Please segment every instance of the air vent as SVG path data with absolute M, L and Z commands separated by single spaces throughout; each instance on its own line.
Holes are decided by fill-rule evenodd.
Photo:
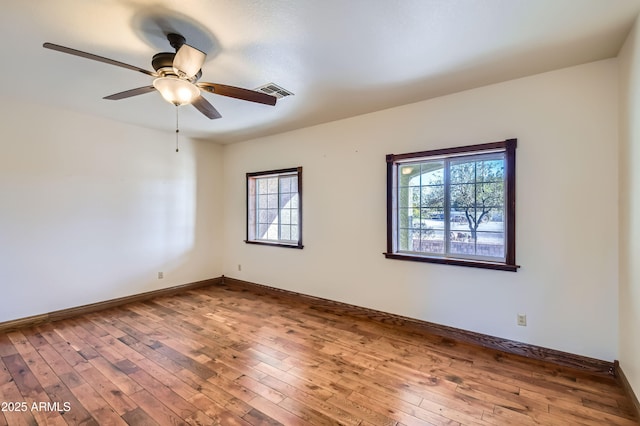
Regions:
M 274 96 L 279 99 L 289 96 L 294 95 L 293 93 L 281 87 L 274 83 L 269 83 L 255 89 L 255 90 Z

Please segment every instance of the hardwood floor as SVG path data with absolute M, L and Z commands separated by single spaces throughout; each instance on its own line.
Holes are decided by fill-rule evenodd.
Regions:
M 544 364 L 391 325 L 340 314 L 281 295 L 263 294 L 228 284 L 201 288 L 174 296 L 140 302 L 0 335 L 0 425 L 175 425 L 179 424 L 266 425 L 282 424 L 409 425 L 433 424 L 460 425 L 638 425 L 630 402 L 614 379 Z

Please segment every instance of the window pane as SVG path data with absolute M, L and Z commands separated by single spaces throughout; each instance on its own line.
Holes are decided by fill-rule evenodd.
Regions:
M 261 223 L 266 223 L 270 224 L 276 222 L 277 224 L 278 213 L 278 209 L 266 209 L 260 212 L 265 212 L 266 214 L 266 220 L 262 221 L 259 222 Z
M 444 253 L 444 230 L 424 230 L 419 233 L 420 237 L 419 251 L 425 253 L 440 254 Z
M 487 182 L 491 182 L 502 181 L 504 178 L 504 159 L 493 159 L 495 160 L 478 161 L 478 181 Z
M 504 207 L 501 206 L 500 208 L 496 208 L 491 210 L 491 211 L 488 215 L 488 225 L 493 224 L 497 225 L 502 230 L 504 230 Z
M 298 226 L 294 225 L 292 225 L 291 228 L 291 240 L 298 240 L 299 238 Z
M 297 193 L 298 191 L 298 177 L 296 176 L 292 176 L 291 179 L 291 184 L 290 191 L 293 192 Z
M 266 209 L 268 206 L 268 196 L 266 195 L 259 195 L 258 198 L 258 208 L 262 209 Z
M 419 214 L 418 217 L 414 216 L 414 209 L 408 208 L 402 208 L 398 210 L 398 223 L 399 227 L 406 228 L 412 227 L 414 220 L 419 220 Z
M 294 194 L 290 193 L 286 193 L 284 194 L 280 194 L 280 207 L 283 208 L 291 208 L 291 202 L 290 202 L 293 196 L 295 196 Z
M 450 228 L 453 230 L 458 229 L 461 225 L 463 228 L 467 226 L 468 222 L 464 209 L 451 209 L 449 217 L 450 223 Z
M 475 254 L 479 256 L 492 257 L 504 257 L 504 232 L 485 232 L 477 231 L 476 253 Z
M 281 239 L 284 240 L 291 240 L 291 227 L 288 225 L 282 225 L 281 228 Z
M 479 183 L 476 187 L 476 205 L 485 207 L 485 209 L 498 208 L 502 208 L 504 201 L 504 182 L 493 182 L 491 183 Z
M 398 235 L 400 249 L 409 252 L 419 252 L 427 254 L 436 254 L 443 253 L 444 240 L 443 235 L 445 214 L 444 209 L 444 161 L 438 160 L 427 162 L 406 164 L 399 167 L 400 182 L 407 186 L 399 188 L 398 209 L 398 224 L 401 228 Z
M 442 185 L 444 182 L 444 161 L 431 161 L 433 162 L 421 163 L 421 181 L 420 185 Z
M 413 164 L 407 164 L 399 166 L 398 171 L 398 181 L 400 186 L 406 186 L 410 185 L 409 181 L 415 176 L 419 174 L 420 166 Z
M 291 184 L 291 178 L 289 177 L 282 177 L 279 182 L 280 186 L 280 192 L 282 193 L 286 192 L 290 192 Z
M 276 177 L 274 178 L 269 178 L 267 179 L 268 185 L 268 193 L 273 194 L 277 194 L 278 192 L 278 178 Z
M 475 243 L 472 238 L 472 235 L 468 228 L 466 232 L 460 231 L 450 231 L 450 244 L 449 250 L 451 254 L 475 255 Z
M 399 237 L 399 244 L 400 250 L 412 252 L 413 251 L 418 251 L 420 242 L 420 235 L 419 230 L 408 228 L 400 230 L 398 237 Z
M 406 228 L 399 228 L 398 237 L 398 250 L 401 251 L 411 251 L 410 244 L 411 240 L 409 236 L 410 231 Z
M 267 191 L 267 179 L 257 179 L 257 193 L 260 194 L 265 194 Z
M 423 186 L 421 189 L 421 203 L 422 207 L 435 207 L 444 208 L 444 186 Z
M 450 182 L 452 185 L 455 184 L 475 182 L 475 170 L 474 163 L 467 163 L 453 162 L 452 160 L 450 167 Z
M 411 187 L 400 187 L 398 194 L 398 207 L 420 207 L 420 187 L 416 186 Z
M 278 197 L 277 193 L 275 194 L 271 194 L 267 196 L 268 200 L 268 208 L 278 208 L 279 206 L 278 201 Z
M 476 186 L 473 182 L 469 184 L 455 184 L 450 185 L 450 205 L 452 209 L 464 210 L 474 206 L 476 199 L 475 195 Z
M 293 208 L 295 208 L 294 209 L 299 207 L 298 202 L 298 197 L 299 197 L 298 193 L 296 193 L 290 198 L 289 202 L 288 207 Z
M 505 230 L 503 218 L 504 216 L 504 210 L 502 209 L 493 209 L 482 219 L 477 231 L 477 241 L 476 254 L 480 256 L 499 257 L 504 257 L 505 253 Z
M 258 233 L 257 238 L 260 239 L 266 239 L 267 237 L 267 232 L 269 228 L 270 224 L 267 224 L 263 223 L 258 225 Z
M 291 222 L 291 210 L 289 209 L 282 209 L 280 213 L 280 223 L 283 224 L 290 224 Z
M 449 215 L 450 237 L 449 252 L 453 255 L 459 255 L 463 257 L 478 256 L 485 258 L 504 258 L 504 225 L 503 221 L 504 203 L 504 181 L 503 160 L 489 160 L 460 163 L 451 163 L 451 179 L 460 183 L 451 184 L 450 191 L 451 196 L 450 203 L 451 209 Z
M 266 238 L 270 240 L 278 240 L 278 230 L 277 225 L 270 225 L 268 229 Z
M 291 224 L 297 225 L 298 223 L 298 219 L 299 213 L 298 209 L 290 209 L 291 213 Z
M 421 228 L 426 229 L 435 229 L 442 230 L 446 227 L 444 221 L 445 215 L 443 209 L 421 209 L 421 218 L 420 220 Z

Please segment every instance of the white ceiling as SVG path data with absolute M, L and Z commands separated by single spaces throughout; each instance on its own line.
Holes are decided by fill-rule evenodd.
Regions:
M 210 121 L 189 105 L 180 109 L 181 134 L 228 143 L 322 123 L 541 72 L 616 56 L 640 9 L 640 0 L 49 0 L 2 0 L 0 20 L 3 61 L 0 71 L 0 99 L 20 98 L 170 132 L 175 130 L 175 109 L 156 92 L 118 101 L 102 100 L 103 96 L 152 83 L 152 78 L 141 73 L 41 48 L 43 42 L 56 43 L 152 70 L 151 57 L 159 51 L 172 51 L 164 35 L 170 31 L 182 33 L 188 43 L 208 53 L 201 80 L 253 89 L 272 81 L 295 93 L 272 107 L 209 94 L 204 95 L 224 117 Z

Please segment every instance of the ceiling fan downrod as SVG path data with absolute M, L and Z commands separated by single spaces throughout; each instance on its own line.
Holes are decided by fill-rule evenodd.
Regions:
M 172 48 L 173 47 L 177 53 L 178 49 L 179 50 L 182 45 L 186 43 L 186 39 L 182 35 L 174 33 L 169 33 L 168 35 L 167 33 L 167 38 Z
M 178 146 L 179 140 L 179 105 L 176 105 L 176 129 L 175 133 L 176 137 L 176 152 L 179 152 L 179 144 Z

